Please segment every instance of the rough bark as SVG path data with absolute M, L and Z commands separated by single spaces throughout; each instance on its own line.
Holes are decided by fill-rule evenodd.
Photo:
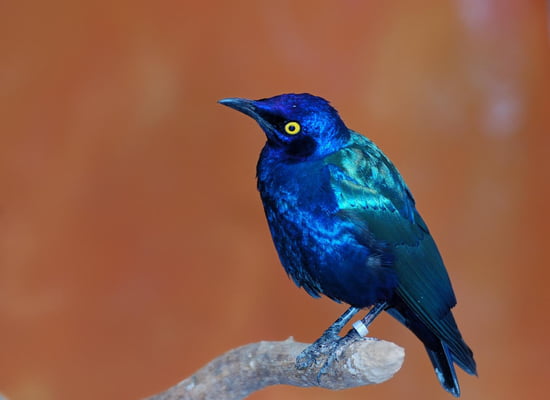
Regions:
M 164 392 L 150 397 L 145 400 L 232 400 L 243 399 L 252 393 L 268 386 L 281 384 L 304 387 L 320 387 L 335 390 L 380 383 L 389 379 L 400 369 L 404 359 L 404 349 L 390 342 L 367 338 L 352 343 L 343 348 L 341 354 L 332 364 L 329 370 L 318 381 L 318 373 L 325 360 L 321 358 L 317 364 L 305 370 L 298 370 L 295 366 L 295 358 L 308 344 L 298 343 L 291 338 L 281 342 L 261 342 L 249 344 L 232 350 L 215 359 L 188 378 Z

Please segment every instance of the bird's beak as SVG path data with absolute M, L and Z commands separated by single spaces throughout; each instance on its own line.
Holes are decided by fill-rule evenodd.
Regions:
M 242 98 L 226 98 L 218 101 L 221 104 L 234 109 L 243 113 L 251 117 L 256 120 L 258 120 L 259 116 L 257 107 L 255 105 L 253 100 L 246 99 Z
M 265 133 L 268 138 L 272 140 L 277 140 L 277 133 L 274 127 L 266 120 L 262 114 L 262 109 L 257 105 L 256 101 L 242 98 L 226 98 L 218 101 L 221 104 L 227 106 L 243 113 L 249 116 L 255 120 L 260 126 Z

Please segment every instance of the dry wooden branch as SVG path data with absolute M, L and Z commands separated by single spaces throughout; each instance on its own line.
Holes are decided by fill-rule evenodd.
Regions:
M 296 356 L 309 344 L 299 343 L 290 338 L 281 342 L 260 342 L 247 345 L 231 350 L 212 361 L 190 377 L 164 392 L 150 397 L 145 400 L 232 400 L 243 399 L 252 393 L 268 386 L 281 384 L 304 387 L 315 386 L 335 390 L 380 383 L 391 378 L 400 368 L 404 359 L 404 349 L 390 342 L 367 338 L 349 344 L 332 365 L 328 372 L 321 377 L 320 383 L 317 379 L 318 372 L 325 360 L 319 359 L 317 365 L 305 370 L 298 370 L 295 366 Z

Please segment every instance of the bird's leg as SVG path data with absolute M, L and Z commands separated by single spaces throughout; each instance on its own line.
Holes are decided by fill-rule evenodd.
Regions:
M 320 338 L 319 338 L 312 344 L 302 351 L 296 358 L 296 369 L 305 369 L 311 366 L 319 356 L 326 354 L 330 354 L 341 338 L 338 335 L 341 330 L 360 309 L 355 307 L 350 307 L 327 329 L 325 331 Z
M 352 343 L 363 338 L 368 332 L 368 327 L 381 312 L 387 308 L 387 302 L 381 302 L 379 303 L 375 303 L 374 305 L 363 319 L 355 322 L 352 329 L 343 337 L 335 341 L 328 356 L 326 361 L 318 373 L 317 380 L 320 381 L 321 376 L 325 374 L 336 359 L 338 359 L 347 346 Z
M 351 336 L 353 331 L 361 337 L 365 337 L 368 333 L 368 327 L 381 312 L 385 310 L 388 306 L 386 302 L 375 303 L 374 305 L 363 319 L 355 322 L 353 325 L 354 330 L 350 330 L 346 336 Z

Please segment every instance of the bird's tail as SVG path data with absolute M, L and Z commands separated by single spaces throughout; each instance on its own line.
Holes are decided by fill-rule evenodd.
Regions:
M 433 346 L 430 348 L 426 346 L 426 350 L 433 365 L 437 377 L 444 389 L 451 393 L 456 397 L 460 397 L 460 389 L 453 363 L 453 358 L 446 344 L 440 341 L 435 348 Z
M 477 375 L 476 368 L 476 364 L 471 350 L 462 338 L 450 311 L 446 318 L 439 320 L 435 330 L 425 324 L 419 319 L 414 317 L 413 313 L 403 310 L 397 313 L 395 309 L 386 310 L 411 329 L 416 336 L 424 343 L 426 350 L 434 368 L 437 377 L 444 389 L 459 398 L 460 394 L 460 389 L 454 366 L 455 363 L 466 372 L 471 375 Z

